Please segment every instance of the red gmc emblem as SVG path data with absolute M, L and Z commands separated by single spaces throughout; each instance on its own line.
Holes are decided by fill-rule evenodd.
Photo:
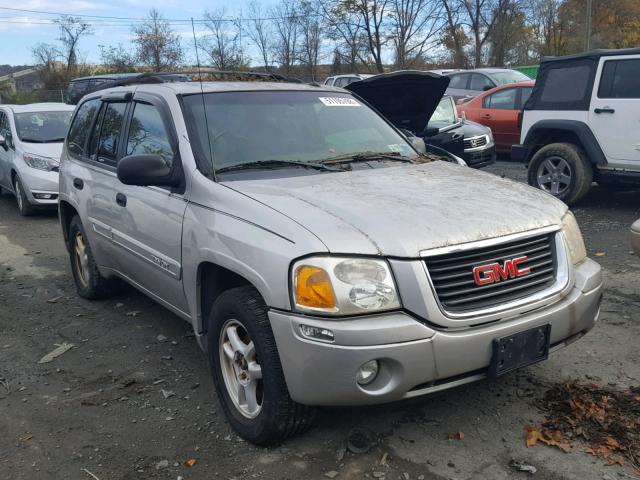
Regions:
M 473 272 L 475 283 L 480 286 L 486 285 L 509 279 L 526 275 L 532 272 L 529 267 L 521 268 L 519 265 L 527 261 L 528 257 L 522 256 L 510 260 L 506 260 L 502 266 L 499 263 L 495 263 L 484 265 L 474 267 Z

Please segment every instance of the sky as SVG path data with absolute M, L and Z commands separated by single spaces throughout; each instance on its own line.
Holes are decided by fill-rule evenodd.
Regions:
M 152 7 L 157 8 L 166 19 L 177 20 L 171 27 L 183 36 L 185 48 L 189 54 L 193 53 L 193 38 L 189 21 L 192 16 L 196 20 L 202 17 L 205 10 L 214 11 L 225 9 L 226 16 L 235 17 L 247 11 L 249 0 L 84 0 L 24 0 L 20 2 L 10 2 L 6 0 L 0 0 L 0 64 L 22 65 L 34 63 L 31 47 L 40 42 L 55 43 L 58 36 L 57 26 L 49 24 L 57 15 L 53 14 L 35 13 L 35 11 L 69 14 L 134 18 L 143 18 Z M 89 63 L 99 62 L 99 46 L 117 45 L 119 43 L 128 46 L 131 36 L 131 22 L 127 20 L 111 19 L 102 19 L 86 17 L 85 20 L 93 24 L 94 35 L 82 38 L 79 48 L 80 55 Z M 268 9 L 277 0 L 258 0 L 264 9 Z M 203 27 L 196 24 L 196 31 L 204 32 Z M 9 9 L 33 10 L 34 12 L 17 11 Z M 249 55 L 256 54 L 249 49 Z

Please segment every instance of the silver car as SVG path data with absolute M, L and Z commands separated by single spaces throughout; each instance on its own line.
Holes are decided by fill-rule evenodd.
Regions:
M 58 172 L 60 156 L 65 135 L 68 129 L 74 107 L 61 103 L 38 103 L 26 105 L 0 105 L 0 190 L 4 189 L 14 194 L 21 215 L 32 215 L 38 207 L 56 207 L 58 199 Z
M 456 100 L 463 98 L 474 97 L 485 91 L 490 90 L 496 86 L 532 80 L 528 76 L 519 71 L 505 68 L 478 68 L 478 69 L 462 71 L 456 71 L 446 74 L 451 79 L 446 93 L 451 96 Z
M 112 295 L 118 279 L 130 283 L 190 323 L 210 363 L 214 384 L 229 421 L 241 437 L 257 444 L 274 444 L 311 426 L 315 406 L 378 404 L 424 395 L 488 377 L 494 378 L 539 361 L 588 332 L 598 319 L 603 281 L 599 265 L 587 257 L 581 233 L 566 205 L 540 190 L 417 153 L 403 135 L 357 96 L 340 88 L 287 83 L 237 82 L 138 84 L 88 94 L 78 105 L 63 150 L 60 175 L 60 220 L 78 293 L 88 299 Z

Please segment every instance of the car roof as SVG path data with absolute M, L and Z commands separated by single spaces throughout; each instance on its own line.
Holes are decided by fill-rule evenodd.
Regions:
M 493 73 L 498 73 L 508 71 L 514 71 L 513 69 L 505 68 L 491 68 L 488 67 L 484 68 L 479 68 L 467 70 L 464 71 L 467 72 L 477 72 L 490 74 Z
M 14 113 L 29 113 L 51 111 L 74 111 L 75 106 L 63 103 L 57 102 L 44 102 L 42 103 L 35 103 L 23 105 L 1 105 L 4 107 L 8 107 Z
M 585 59 L 597 59 L 601 57 L 606 56 L 640 55 L 640 48 L 627 48 L 623 49 L 598 49 L 587 52 L 565 56 L 551 56 L 543 57 L 541 62 L 567 61 Z
M 69 81 L 70 83 L 95 79 L 105 79 L 112 80 L 123 79 L 125 78 L 139 75 L 140 73 L 132 72 L 130 73 L 106 74 L 81 77 L 75 78 Z

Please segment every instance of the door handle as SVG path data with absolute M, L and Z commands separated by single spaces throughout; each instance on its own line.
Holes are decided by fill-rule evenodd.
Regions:
M 490 119 L 492 118 L 490 114 L 486 114 L 481 117 L 484 119 Z
M 116 196 L 116 203 L 122 207 L 125 207 L 127 203 L 127 196 L 121 193 L 117 193 Z
M 77 189 L 82 190 L 84 186 L 84 183 L 82 179 L 78 178 L 74 178 L 73 181 L 73 186 Z
M 594 113 L 599 114 L 603 113 L 607 113 L 611 114 L 615 113 L 615 110 L 613 108 L 607 107 L 603 107 L 605 108 L 596 108 L 594 109 Z

